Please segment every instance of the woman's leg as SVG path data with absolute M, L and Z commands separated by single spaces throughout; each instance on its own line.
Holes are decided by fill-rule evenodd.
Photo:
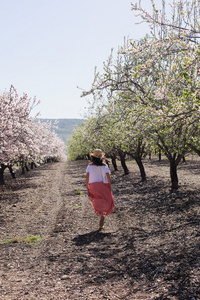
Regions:
M 99 216 L 99 229 L 103 229 L 104 221 L 104 216 L 102 215 L 103 216 Z

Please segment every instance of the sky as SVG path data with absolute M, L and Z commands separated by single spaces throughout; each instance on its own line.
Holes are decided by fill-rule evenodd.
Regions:
M 0 0 L 0 93 L 9 90 L 12 84 L 17 90 L 20 96 L 25 92 L 31 98 L 35 97 L 41 102 L 32 112 L 33 116 L 40 111 L 40 118 L 58 119 L 63 118 L 84 118 L 89 97 L 81 97 L 82 90 L 90 90 L 93 81 L 95 66 L 101 73 L 103 66 L 103 62 L 107 60 L 112 48 L 116 54 L 119 46 L 123 46 L 124 38 L 141 39 L 148 31 L 148 26 L 144 24 L 136 25 L 139 20 L 131 9 L 131 1 L 127 0 Z M 143 0 L 146 9 L 151 9 L 151 0 Z

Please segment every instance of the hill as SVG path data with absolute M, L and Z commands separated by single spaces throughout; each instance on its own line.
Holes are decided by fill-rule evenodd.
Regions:
M 82 119 L 43 119 L 42 118 L 38 119 L 38 120 L 46 122 L 52 122 L 52 124 L 56 122 L 57 122 L 56 127 L 58 127 L 53 129 L 58 136 L 65 142 L 67 141 L 67 139 L 71 136 L 73 129 L 77 126 L 79 126 L 86 120 Z

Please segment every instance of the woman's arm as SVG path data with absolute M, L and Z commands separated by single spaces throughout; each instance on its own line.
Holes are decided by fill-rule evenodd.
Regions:
M 89 184 L 89 173 L 87 171 L 86 176 L 86 187 L 88 190 Z
M 107 176 L 108 183 L 111 189 L 111 179 L 109 173 L 106 173 L 106 178 Z

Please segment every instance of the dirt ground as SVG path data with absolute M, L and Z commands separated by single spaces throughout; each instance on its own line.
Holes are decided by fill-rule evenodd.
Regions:
M 114 172 L 111 165 L 112 186 L 115 202 L 114 212 L 105 218 L 105 230 L 98 232 L 98 218 L 94 213 L 86 194 L 85 181 L 85 172 L 87 161 L 46 164 L 28 172 L 24 175 L 18 176 L 16 180 L 7 179 L 5 187 L 0 187 L 0 300 L 7 300 L 42 299 L 46 300 L 73 299 L 127 299 L 146 300 L 150 299 L 159 300 L 195 300 L 200 299 L 199 281 L 200 275 L 199 213 L 200 195 L 200 158 L 193 156 L 179 166 L 178 171 L 180 186 L 178 191 L 170 191 L 169 167 L 168 162 L 164 160 L 160 162 L 156 159 L 144 161 L 147 177 L 147 183 L 140 182 L 139 172 L 135 162 L 127 163 L 131 173 L 125 177 L 119 165 L 119 171 Z M 27 239 L 31 237 L 42 239 L 35 244 L 29 244 Z

